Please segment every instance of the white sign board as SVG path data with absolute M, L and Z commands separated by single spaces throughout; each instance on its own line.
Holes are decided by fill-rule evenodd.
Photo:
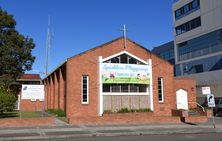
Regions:
M 207 95 L 208 108 L 209 107 L 215 107 L 215 102 L 214 95 L 212 94 L 211 94 Z
M 210 87 L 202 87 L 202 94 L 205 95 L 211 94 L 211 90 Z
M 186 91 L 182 89 L 181 89 L 177 91 L 176 92 L 177 105 L 177 109 L 181 109 L 188 110 L 188 100 L 187 91 Z
M 29 100 L 39 99 L 44 100 L 44 85 L 22 85 L 22 97 L 20 98 L 25 99 L 31 99 Z

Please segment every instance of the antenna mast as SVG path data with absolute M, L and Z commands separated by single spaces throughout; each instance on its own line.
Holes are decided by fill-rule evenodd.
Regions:
M 51 45 L 51 33 L 50 20 L 50 16 L 48 16 L 48 26 L 47 30 L 46 45 L 46 58 L 45 71 L 45 75 L 48 75 L 48 71 L 49 61 L 49 53 Z

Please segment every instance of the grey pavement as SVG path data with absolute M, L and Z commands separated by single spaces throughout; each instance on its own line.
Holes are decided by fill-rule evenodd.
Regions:
M 52 139 L 64 139 L 88 137 L 96 137 L 117 136 L 121 136 L 128 135 L 126 136 L 157 135 L 180 134 L 199 134 L 222 133 L 222 118 L 217 117 L 219 118 L 215 118 L 216 128 L 213 128 L 212 122 L 210 120 L 208 123 L 200 124 L 187 124 L 183 123 L 179 124 L 153 124 L 139 125 L 135 124 L 129 125 L 110 125 L 84 126 L 86 125 L 73 126 L 65 124 L 59 124 L 55 126 L 46 126 L 24 127 L 0 127 L 0 140 L 34 140 L 47 139 L 45 140 Z
M 158 135 L 150 135 L 132 136 L 123 136 L 105 137 L 89 137 L 75 138 L 57 139 L 53 139 L 53 141 L 136 141 L 134 140 L 143 141 L 162 141 L 160 140 L 169 141 L 207 141 L 212 140 L 217 141 L 221 141 L 222 137 L 222 134 L 218 133 L 208 133 L 206 134 L 182 134 Z M 46 139 L 40 139 L 43 141 L 48 140 Z

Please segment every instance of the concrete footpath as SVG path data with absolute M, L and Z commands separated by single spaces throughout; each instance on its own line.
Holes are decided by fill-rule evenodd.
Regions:
M 161 134 L 196 134 L 215 133 L 222 132 L 222 118 L 215 118 L 216 128 L 213 128 L 212 121 L 202 124 L 187 124 L 183 123 L 179 124 L 163 124 L 131 125 L 111 125 L 85 126 L 81 125 L 77 126 L 65 125 L 50 126 L 30 127 L 0 127 L 0 140 L 29 140 L 52 139 L 63 139 L 80 137 L 84 137 L 107 136 L 113 136 L 134 135 L 138 135 Z

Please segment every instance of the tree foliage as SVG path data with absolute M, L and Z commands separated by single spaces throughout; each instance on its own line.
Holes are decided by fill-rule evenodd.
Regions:
M 26 71 L 31 69 L 34 62 L 35 58 L 32 54 L 32 50 L 34 49 L 35 45 L 33 42 L 33 39 L 26 36 L 26 37 L 21 34 L 15 29 L 16 23 L 16 22 L 12 15 L 9 14 L 0 8 L 0 87 L 8 88 L 10 84 L 14 81 Z
M 17 100 L 15 95 L 14 95 L 7 91 L 0 88 L 0 115 L 4 113 L 5 112 L 9 112 L 14 110 L 16 101 Z

